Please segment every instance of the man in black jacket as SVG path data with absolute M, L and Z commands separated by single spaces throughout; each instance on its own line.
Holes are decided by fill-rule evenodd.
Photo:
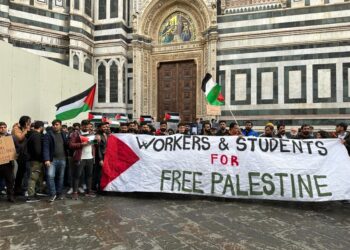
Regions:
M 104 158 L 106 150 L 107 144 L 107 124 L 109 124 L 105 122 L 105 123 L 98 124 L 97 129 L 96 137 L 98 141 L 98 143 L 96 146 L 95 160 L 95 164 L 93 172 L 93 180 L 92 189 L 97 191 L 101 191 L 100 189 L 100 185 L 101 173 L 104 162 Z
M 33 202 L 38 200 L 34 198 L 36 185 L 38 184 L 42 190 L 43 182 L 43 178 L 44 174 L 42 160 L 43 162 L 42 151 L 42 141 L 43 137 L 42 135 L 44 128 L 44 123 L 41 121 L 36 121 L 34 124 L 34 130 L 32 131 L 27 143 L 29 159 L 31 169 L 31 173 L 28 186 L 28 193 L 27 202 Z
M 42 148 L 43 155 L 43 159 L 45 166 L 47 170 L 47 183 L 49 187 L 50 193 L 50 197 L 49 202 L 53 202 L 57 199 L 63 199 L 62 193 L 63 189 L 64 173 L 65 173 L 66 161 L 68 146 L 68 140 L 64 133 L 61 133 L 62 121 L 58 120 L 54 120 L 52 123 L 52 129 L 44 136 Z

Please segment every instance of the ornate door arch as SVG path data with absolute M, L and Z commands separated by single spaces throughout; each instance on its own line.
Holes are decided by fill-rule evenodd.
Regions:
M 196 98 L 196 116 L 206 116 L 206 110 L 205 100 L 201 91 L 201 78 L 208 72 L 215 76 L 216 68 L 216 52 L 217 40 L 216 7 L 204 0 L 154 0 L 146 5 L 139 15 L 135 15 L 133 20 L 134 32 L 132 46 L 133 44 L 133 60 L 134 70 L 133 74 L 134 92 L 134 101 L 133 112 L 135 119 L 141 115 L 151 115 L 157 118 L 158 112 L 158 68 L 162 63 L 171 62 L 187 61 L 191 60 L 196 62 L 196 88 L 195 92 Z

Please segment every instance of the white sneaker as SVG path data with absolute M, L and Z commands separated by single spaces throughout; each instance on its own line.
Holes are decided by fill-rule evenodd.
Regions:
M 79 186 L 78 191 L 80 194 L 84 194 L 85 192 L 83 188 L 81 186 L 80 188 Z
M 67 192 L 68 196 L 69 195 L 73 193 L 73 189 L 71 187 Z

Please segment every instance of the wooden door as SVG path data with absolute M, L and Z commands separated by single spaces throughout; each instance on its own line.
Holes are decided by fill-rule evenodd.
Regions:
M 196 66 L 194 61 L 185 61 L 183 62 L 177 62 L 161 63 L 161 64 L 158 70 L 158 119 L 159 121 L 163 120 L 165 112 L 179 112 L 183 122 L 193 122 L 196 117 Z

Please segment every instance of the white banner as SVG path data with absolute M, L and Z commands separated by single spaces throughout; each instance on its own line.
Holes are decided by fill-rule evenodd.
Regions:
M 306 140 L 295 140 L 268 138 L 242 137 L 216 137 L 177 135 L 156 137 L 144 135 L 118 134 L 110 137 L 108 142 L 101 184 L 105 191 L 130 192 L 148 192 L 175 193 L 224 197 L 231 198 L 268 199 L 273 200 L 308 201 L 350 200 L 350 159 L 345 148 L 338 139 Z

